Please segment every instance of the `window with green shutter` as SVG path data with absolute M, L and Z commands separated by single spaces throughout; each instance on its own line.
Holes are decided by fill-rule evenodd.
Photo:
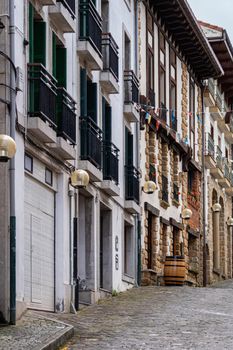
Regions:
M 92 118 L 92 119 L 96 124 L 97 122 L 97 83 L 93 83 L 89 80 L 87 80 L 87 115 Z
M 33 39 L 34 53 L 33 62 L 36 63 L 40 63 L 46 66 L 46 23 L 42 21 L 34 21 L 34 32 Z
M 80 102 L 81 112 L 81 116 L 87 116 L 87 76 L 86 69 L 82 68 L 80 70 Z
M 104 141 L 108 141 L 111 142 L 112 138 L 112 111 L 110 106 L 107 102 L 105 98 L 103 96 L 102 101 L 102 113 L 103 131 L 103 135 Z
M 133 136 L 130 132 L 126 126 L 125 129 L 125 165 L 128 166 L 133 165 Z

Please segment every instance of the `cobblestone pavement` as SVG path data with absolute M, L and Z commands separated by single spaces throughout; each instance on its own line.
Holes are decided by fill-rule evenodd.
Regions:
M 35 350 L 40 349 L 52 339 L 64 333 L 65 329 L 68 328 L 67 325 L 52 320 L 46 319 L 36 313 L 28 311 L 17 324 L 16 326 L 6 326 L 0 328 L 0 350 Z
M 218 285 L 210 288 L 170 287 L 147 287 L 137 288 L 81 310 L 77 315 L 59 315 L 61 319 L 73 325 L 75 329 L 75 335 L 64 349 L 83 350 L 113 350 L 127 349 L 138 350 L 177 349 L 182 350 L 191 349 L 214 350 L 233 349 L 233 282 L 229 281 Z

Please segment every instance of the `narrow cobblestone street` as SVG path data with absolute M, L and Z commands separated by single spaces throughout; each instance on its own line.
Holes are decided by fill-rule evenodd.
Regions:
M 233 281 L 228 281 L 211 288 L 167 287 L 150 287 L 136 288 L 111 299 L 102 301 L 97 305 L 90 306 L 82 310 L 76 315 L 69 316 L 61 314 L 60 319 L 73 325 L 75 329 L 75 335 L 65 348 L 82 350 L 131 349 L 137 350 L 162 349 L 218 349 L 233 349 Z

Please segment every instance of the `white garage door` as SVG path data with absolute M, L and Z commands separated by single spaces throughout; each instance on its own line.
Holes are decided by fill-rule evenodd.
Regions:
M 24 256 L 25 262 L 25 300 L 28 306 L 32 308 L 44 310 L 54 311 L 54 255 L 54 192 L 42 184 L 41 184 L 32 178 L 25 176 L 25 183 L 25 237 L 24 248 L 25 252 Z

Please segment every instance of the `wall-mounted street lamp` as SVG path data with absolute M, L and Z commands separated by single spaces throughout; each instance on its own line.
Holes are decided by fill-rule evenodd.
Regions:
M 157 188 L 156 184 L 154 183 L 156 182 L 150 181 L 146 181 L 144 184 L 143 188 L 142 189 L 144 193 L 149 194 L 153 194 Z
M 184 220 L 190 220 L 191 216 L 192 218 L 192 213 L 191 209 L 187 208 L 186 208 L 182 211 L 181 216 L 181 218 Z
M 80 170 L 76 169 L 71 174 L 70 181 L 71 185 L 75 188 L 83 188 L 88 186 L 89 182 L 89 175 L 85 170 L 79 169 Z
M 227 226 L 229 227 L 233 227 L 233 217 L 228 217 L 227 222 Z
M 213 212 L 220 212 L 222 208 L 220 204 L 221 203 L 215 203 L 212 207 Z
M 2 134 L 0 134 L 0 162 L 7 162 L 9 159 L 13 158 L 16 152 L 16 144 L 14 140 L 10 136 Z

